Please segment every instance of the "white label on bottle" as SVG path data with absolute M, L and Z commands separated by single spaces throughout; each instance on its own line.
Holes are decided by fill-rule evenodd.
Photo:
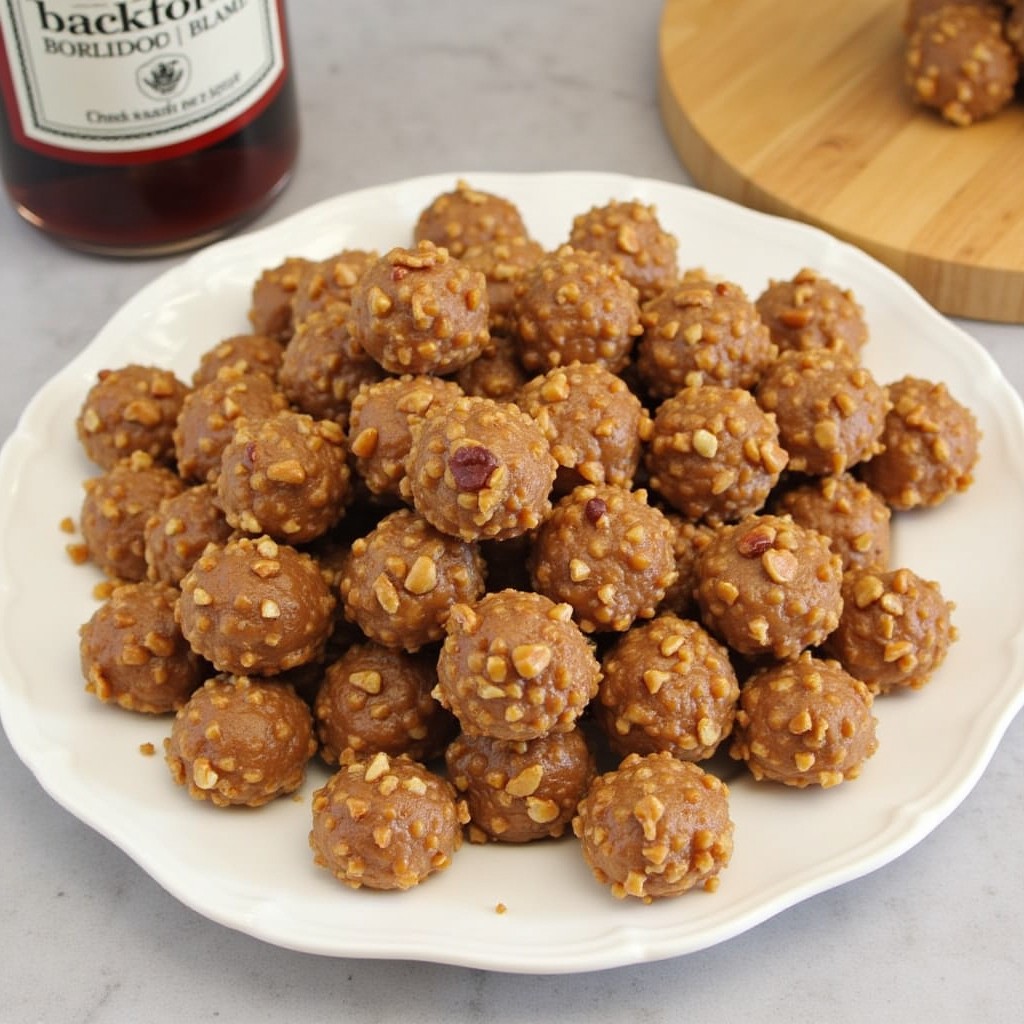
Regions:
M 95 154 L 114 154 L 174 148 L 184 151 L 194 148 L 194 140 L 217 134 L 256 106 L 280 83 L 285 63 L 278 0 L 0 0 L 0 24 L 10 80 L 3 83 L 20 119 L 20 133 L 25 144 Z

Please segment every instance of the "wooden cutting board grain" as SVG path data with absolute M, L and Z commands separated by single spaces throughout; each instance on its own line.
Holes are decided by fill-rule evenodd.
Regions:
M 666 0 L 659 31 L 660 98 L 663 121 L 681 160 L 699 186 L 754 208 L 809 222 L 861 247 L 906 278 L 926 299 L 948 315 L 1024 324 L 1024 99 L 1020 98 L 990 121 L 959 129 L 911 103 L 903 78 L 903 0 Z

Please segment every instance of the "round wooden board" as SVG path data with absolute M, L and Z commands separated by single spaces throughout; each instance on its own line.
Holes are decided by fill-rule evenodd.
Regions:
M 911 102 L 903 78 L 902 0 L 666 0 L 659 33 L 661 111 L 668 133 L 684 165 L 699 186 L 754 208 L 809 222 L 859 246 L 894 269 L 945 314 L 1024 324 L 1024 100 L 1020 99 L 989 121 L 958 129 Z

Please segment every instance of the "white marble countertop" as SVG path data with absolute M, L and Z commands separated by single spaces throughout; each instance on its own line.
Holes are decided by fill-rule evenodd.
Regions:
M 13 1024 L 190 1021 L 509 1021 L 559 1018 L 565 1021 L 877 1020 L 994 1021 L 1016 1019 L 1024 998 L 1024 720 L 1017 716 L 973 793 L 928 837 L 891 865 L 798 905 L 744 935 L 704 951 L 665 962 L 581 975 L 531 977 L 425 964 L 319 958 L 279 949 L 212 923 L 175 901 L 124 854 L 46 796 L 0 733 L 0 854 L 3 900 L 0 910 L 0 1020 Z M 515 3 L 306 0 L 289 5 L 302 108 L 303 148 L 293 182 L 260 223 L 269 223 L 337 192 L 426 173 L 465 170 L 593 169 L 689 182 L 663 130 L 656 103 L 658 0 L 521 0 Z M 116 263 L 64 250 L 30 229 L 5 204 L 0 209 L 0 307 L 4 312 L 4 365 L 0 380 L 0 440 L 6 439 L 35 389 L 79 350 L 130 295 L 173 263 L 169 260 Z M 991 352 L 1018 390 L 1024 390 L 1024 327 L 962 323 Z

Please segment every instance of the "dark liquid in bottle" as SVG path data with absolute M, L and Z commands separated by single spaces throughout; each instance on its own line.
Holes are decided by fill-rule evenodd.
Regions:
M 116 255 L 158 255 L 192 248 L 225 234 L 259 214 L 287 183 L 299 147 L 294 78 L 289 74 L 278 93 L 260 114 L 233 134 L 205 149 L 159 162 L 116 166 L 75 163 L 48 157 L 14 142 L 7 113 L 0 105 L 0 150 L 6 187 L 19 213 L 32 223 L 74 247 Z

